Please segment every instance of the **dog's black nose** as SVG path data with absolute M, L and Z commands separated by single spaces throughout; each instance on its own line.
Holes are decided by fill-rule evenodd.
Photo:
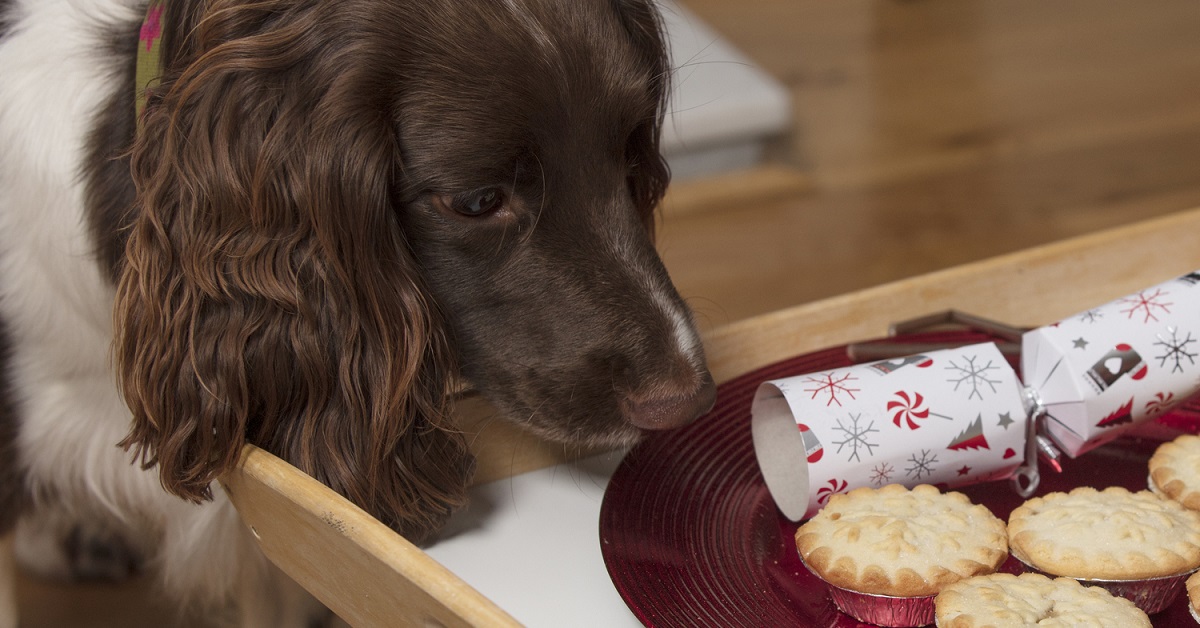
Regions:
M 703 375 L 701 383 L 687 392 L 663 390 L 647 394 L 633 394 L 626 399 L 622 409 L 628 422 L 637 427 L 648 430 L 665 430 L 684 426 L 711 410 L 716 400 L 716 388 L 710 375 L 706 371 Z

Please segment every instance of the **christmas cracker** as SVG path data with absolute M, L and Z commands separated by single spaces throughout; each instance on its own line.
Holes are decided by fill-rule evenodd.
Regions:
M 752 406 L 752 433 L 757 457 L 767 486 L 781 511 L 793 521 L 813 516 L 832 495 L 863 486 L 932 484 L 947 488 L 1023 475 L 1036 462 L 1031 439 L 1040 432 L 1068 455 L 1075 457 L 1114 439 L 1132 427 L 1162 414 L 1200 390 L 1200 275 L 1198 271 L 1026 333 L 1022 338 L 1021 381 L 994 344 L 986 343 L 819 372 L 761 383 Z

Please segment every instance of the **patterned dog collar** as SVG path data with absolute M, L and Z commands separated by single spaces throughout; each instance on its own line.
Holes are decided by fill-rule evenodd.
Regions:
M 135 110 L 137 126 L 140 132 L 149 95 L 160 82 L 162 67 L 160 45 L 162 30 L 162 15 L 164 10 L 165 0 L 151 0 L 140 30 L 136 67 L 135 84 Z

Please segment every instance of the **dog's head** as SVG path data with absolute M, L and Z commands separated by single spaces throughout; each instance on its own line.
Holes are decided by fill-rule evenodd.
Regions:
M 312 2 L 177 2 L 168 10 L 164 83 L 153 96 L 132 156 L 138 206 L 118 275 L 116 352 L 125 396 L 136 416 L 130 439 L 147 464 L 158 464 L 166 488 L 187 498 L 203 499 L 212 480 L 235 462 L 243 442 L 259 444 L 290 460 L 411 537 L 422 537 L 460 502 L 471 464 L 462 437 L 445 419 L 448 394 L 459 373 L 512 418 L 550 437 L 573 442 L 628 443 L 642 430 L 680 426 L 708 409 L 715 393 L 689 313 L 672 286 L 652 246 L 653 212 L 668 180 L 657 146 L 669 74 L 656 14 L 650 0 L 351 0 Z
M 645 2 L 496 2 L 487 12 L 460 2 L 451 16 L 445 7 L 426 8 L 421 20 L 452 23 L 452 35 L 432 43 L 440 48 L 414 57 L 398 97 L 398 136 L 404 159 L 401 224 L 433 294 L 446 313 L 464 375 L 511 416 L 554 438 L 627 443 L 640 428 L 672 427 L 685 423 L 712 404 L 712 388 L 689 312 L 676 293 L 651 243 L 654 211 L 668 180 L 658 148 L 659 127 L 669 76 L 654 13 Z

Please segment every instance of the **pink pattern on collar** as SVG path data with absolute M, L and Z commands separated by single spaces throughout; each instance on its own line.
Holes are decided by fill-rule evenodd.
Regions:
M 148 53 L 151 50 L 155 42 L 161 35 L 161 16 L 163 8 L 160 4 L 150 8 L 145 21 L 140 30 L 140 40 L 145 42 L 145 48 Z

